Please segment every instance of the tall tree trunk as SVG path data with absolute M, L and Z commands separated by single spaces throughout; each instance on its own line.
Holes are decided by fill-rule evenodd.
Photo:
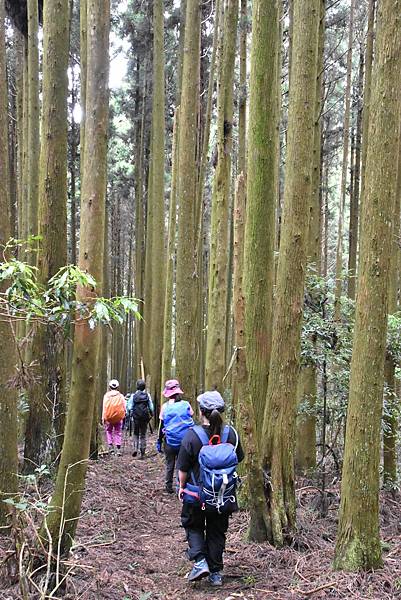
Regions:
M 372 78 L 372 91 L 370 107 L 369 139 L 366 168 L 365 194 L 362 207 L 361 245 L 353 349 L 352 354 L 347 422 L 338 533 L 335 554 L 334 568 L 353 571 L 376 569 L 382 564 L 379 525 L 379 479 L 381 415 L 382 411 L 384 356 L 386 339 L 389 278 L 392 236 L 397 177 L 398 144 L 400 132 L 400 107 L 399 84 L 401 76 L 401 25 L 398 0 L 382 0 L 378 11 L 377 50 Z
M 244 173 L 246 176 L 246 118 L 247 96 L 247 39 L 248 21 L 247 0 L 241 0 L 240 7 L 240 31 L 239 50 L 240 54 L 239 63 L 240 72 L 239 77 L 239 96 L 238 119 L 238 174 Z
M 254 407 L 247 389 L 248 378 L 245 349 L 245 297 L 243 285 L 244 261 L 244 246 L 246 211 L 246 184 L 244 175 L 242 172 L 237 179 L 234 212 L 234 258 L 233 262 L 234 270 L 233 295 L 234 321 L 234 336 L 236 352 L 234 367 L 234 407 L 237 425 L 241 432 L 241 437 L 245 452 L 245 470 L 249 484 L 248 495 L 248 509 L 250 513 L 250 521 L 248 534 L 249 540 L 261 542 L 267 539 L 268 518 L 264 494 L 263 477 L 260 462 L 259 448 L 256 430 L 256 423 Z
M 314 133 L 313 165 L 312 172 L 312 192 L 310 196 L 307 253 L 309 266 L 314 270 L 316 274 L 320 274 L 321 265 L 320 214 L 321 180 L 321 151 L 322 137 L 321 133 L 322 83 L 325 28 L 325 0 L 320 0 L 319 38 L 318 45 L 316 90 Z M 304 472 L 315 467 L 316 463 L 316 418 L 315 407 L 317 396 L 317 373 L 316 366 L 311 363 L 301 368 L 298 383 L 298 402 L 304 404 L 304 409 L 297 419 L 296 456 L 296 465 L 299 472 Z
M 183 64 L 184 50 L 185 35 L 186 17 L 186 10 L 187 0 L 181 0 L 180 5 L 180 15 L 179 38 L 179 55 L 177 71 L 176 101 L 176 108 L 180 105 L 181 98 L 182 82 Z
M 387 352 L 385 362 L 385 381 L 387 387 L 385 401 L 385 409 L 383 417 L 383 484 L 386 490 L 395 491 L 397 488 L 397 450 L 399 399 L 397 395 L 396 380 L 396 362 L 391 354 Z M 394 215 L 394 232 L 391 247 L 391 255 L 388 310 L 389 315 L 396 313 L 398 309 L 398 297 L 400 277 L 399 265 L 400 261 L 400 249 L 399 245 L 400 227 L 401 174 L 401 136 L 400 134 L 398 156 L 398 167 L 396 197 Z
M 2 318 L 0 325 L 0 333 L 4 355 L 0 363 L 0 391 L 1 395 L 0 408 L 0 527 L 8 526 L 9 522 L 8 515 L 10 507 L 2 501 L 8 497 L 13 496 L 18 492 L 17 413 L 16 390 L 9 387 L 9 382 L 15 370 L 16 352 L 15 342 L 12 329 L 13 325 Z M 4 0 L 0 0 L 0 216 L 0 243 L 2 247 L 10 237 L 9 159 L 8 146 L 8 111 L 7 88 L 5 30 L 5 13 Z M 1 293 L 4 293 L 8 286 L 5 281 L 0 288 Z
M 206 349 L 205 384 L 208 389 L 222 388 L 225 371 L 226 319 L 228 270 L 227 265 L 229 209 L 230 201 L 231 160 L 233 129 L 233 93 L 234 71 L 238 13 L 238 0 L 232 0 L 225 6 L 223 30 L 220 43 L 219 61 L 217 113 L 217 162 L 213 186 L 209 280 L 208 317 L 208 328 Z
M 195 220 L 196 164 L 196 147 L 198 115 L 197 116 L 198 103 L 197 94 L 193 92 L 198 87 L 199 53 L 200 9 L 198 0 L 187 0 L 185 39 L 185 43 L 180 111 L 179 144 L 178 205 L 178 238 L 180 242 L 177 247 L 176 290 L 176 338 L 178 342 L 176 346 L 176 374 L 186 395 L 190 400 L 194 400 L 196 389 L 196 378 L 194 366 L 195 357 L 194 348 L 193 326 L 195 313 L 194 306 L 196 290 L 193 276 L 195 269 L 194 255 L 195 249 Z
M 150 344 L 150 357 L 151 393 L 156 405 L 160 399 L 161 387 L 161 380 L 163 329 L 165 289 L 165 237 L 164 214 L 164 192 L 165 112 L 165 91 L 164 84 L 165 70 L 164 47 L 164 0 L 153 0 L 153 92 L 152 125 L 153 142 L 152 146 L 153 176 L 152 195 L 151 200 L 153 205 L 152 242 L 152 290 Z
M 278 162 L 277 155 L 279 151 L 279 115 L 277 109 L 278 80 L 277 73 L 277 54 L 279 50 L 279 12 L 278 1 L 266 3 L 260 0 L 256 0 L 253 9 L 253 28 L 251 58 L 247 186 L 247 213 L 245 231 L 244 281 L 245 305 L 246 358 L 248 374 L 248 392 L 255 411 L 257 428 L 260 435 L 263 423 L 268 379 L 271 346 L 274 269 L 275 218 L 277 203 Z
M 42 237 L 37 259 L 38 274 L 41 282 L 45 285 L 67 262 L 67 102 L 68 83 L 67 76 L 69 45 L 69 2 L 65 0 L 60 5 L 47 1 L 44 6 L 43 110 L 41 133 L 42 137 L 39 176 L 39 232 Z M 32 355 L 38 365 L 39 383 L 32 388 L 30 395 L 30 407 L 26 430 L 25 445 L 25 470 L 30 473 L 38 465 L 47 464 L 57 456 L 61 448 L 65 411 L 65 360 L 64 345 L 59 339 L 56 328 L 50 323 L 45 327 L 40 325 L 36 326 L 32 347 Z
M 362 133 L 361 162 L 361 203 L 362 205 L 364 195 L 367 152 L 369 128 L 370 103 L 372 82 L 372 74 L 374 50 L 375 30 L 375 24 L 376 4 L 377 0 L 369 0 L 368 11 L 368 20 L 367 35 L 365 55 L 365 73 L 363 95 Z
M 347 63 L 345 95 L 343 130 L 343 149 L 339 212 L 338 223 L 336 257 L 336 278 L 335 301 L 335 317 L 336 321 L 341 321 L 341 299 L 343 286 L 342 283 L 343 259 L 343 247 L 345 200 L 346 202 L 349 146 L 350 112 L 352 73 L 352 52 L 354 25 L 354 20 L 356 0 L 351 0 L 347 57 Z
M 87 116 L 85 128 L 84 173 L 81 209 L 81 234 L 79 258 L 79 267 L 92 274 L 98 283 L 98 292 L 102 291 L 103 274 L 104 228 L 107 169 L 108 95 L 110 6 L 108 0 L 88 0 L 88 43 L 87 52 L 88 64 L 87 95 Z M 52 510 L 47 517 L 47 525 L 52 538 L 53 548 L 59 547 L 62 554 L 67 553 L 74 539 L 84 490 L 94 406 L 97 388 L 93 370 L 99 358 L 100 329 L 91 330 L 85 320 L 77 323 L 75 333 L 71 387 L 64 443 L 53 496 L 50 505 Z M 77 288 L 77 300 L 85 301 L 90 293 L 95 294 L 95 290 Z M 46 540 L 46 532 L 42 526 L 42 535 Z
M 81 194 L 82 196 L 83 182 L 84 151 L 85 145 L 85 128 L 87 115 L 86 106 L 87 67 L 87 4 L 88 0 L 80 0 L 80 104 L 81 110 L 80 133 L 80 186 Z
M 349 273 L 348 280 L 348 297 L 355 300 L 357 265 L 357 257 L 359 218 L 359 203 L 360 181 L 361 153 L 362 121 L 362 102 L 363 86 L 364 64 L 364 54 L 361 46 L 359 61 L 359 74 L 358 79 L 356 109 L 357 113 L 356 118 L 355 151 L 353 170 L 353 186 L 351 187 L 350 202 L 349 231 L 349 250 L 348 269 Z
M 294 457 L 297 377 L 299 369 L 301 322 L 302 318 L 305 275 L 307 256 L 308 212 L 311 191 L 312 167 L 310 158 L 313 154 L 317 66 L 317 55 L 320 8 L 320 0 L 314 0 L 306 3 L 302 0 L 294 0 L 294 15 L 293 44 L 289 106 L 284 209 L 277 278 L 271 357 L 266 405 L 262 437 L 264 441 L 263 454 L 263 465 L 270 478 L 270 485 L 267 490 L 270 525 L 269 537 L 278 547 L 284 543 L 284 531 L 294 531 L 296 519 L 295 510 Z
M 37 0 L 27 0 L 28 28 L 28 51 L 27 55 L 28 65 L 28 162 L 28 233 L 31 235 L 36 235 L 38 231 L 38 197 L 39 175 L 39 156 L 40 152 L 39 123 L 40 110 L 39 105 L 39 62 L 38 39 L 38 25 L 39 17 Z M 32 262 L 36 261 L 36 255 L 33 255 Z
M 176 250 L 176 230 L 177 196 L 177 177 L 179 168 L 178 161 L 179 157 L 177 140 L 179 132 L 179 108 L 176 108 L 174 121 L 172 151 L 172 167 L 169 218 L 167 258 L 166 285 L 165 295 L 164 314 L 163 349 L 162 372 L 162 382 L 171 378 L 172 368 L 173 328 L 173 303 L 174 273 Z

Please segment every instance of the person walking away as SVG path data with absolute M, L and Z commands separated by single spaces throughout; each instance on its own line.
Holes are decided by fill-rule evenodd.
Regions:
M 119 383 L 116 379 L 112 379 L 109 383 L 109 391 L 105 394 L 103 399 L 102 422 L 105 428 L 107 441 L 110 452 L 114 452 L 114 446 L 118 456 L 121 456 L 121 443 L 123 422 L 126 412 L 126 404 L 124 396 L 119 392 Z
M 165 488 L 168 493 L 174 493 L 173 482 L 176 460 L 180 447 L 182 441 L 189 428 L 194 427 L 193 414 L 193 410 L 189 402 L 183 400 L 181 396 L 183 392 L 178 381 L 173 379 L 166 381 L 162 395 L 168 400 L 162 405 L 160 413 L 159 434 L 157 442 L 157 448 L 158 452 L 162 452 L 163 442 L 164 440 L 164 449 L 166 464 Z
M 139 451 L 142 460 L 145 456 L 147 441 L 147 431 L 149 422 L 153 416 L 154 412 L 153 403 L 150 395 L 146 390 L 146 384 L 144 380 L 140 379 L 136 382 L 136 392 L 129 397 L 128 410 L 130 417 L 133 421 L 134 427 L 133 456 L 136 457 Z
M 236 490 L 238 479 L 235 467 L 243 460 L 244 455 L 238 434 L 234 428 L 223 423 L 222 415 L 226 404 L 218 391 L 208 391 L 197 398 L 202 424 L 188 431 L 183 439 L 178 456 L 177 463 L 180 490 L 179 497 L 182 502 L 181 523 L 185 529 L 188 545 L 188 557 L 195 563 L 188 577 L 188 581 L 195 581 L 207 576 L 212 586 L 221 586 L 223 582 L 222 572 L 226 535 L 231 514 L 237 510 Z

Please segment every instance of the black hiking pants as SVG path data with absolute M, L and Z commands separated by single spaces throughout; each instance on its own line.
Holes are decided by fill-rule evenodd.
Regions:
M 146 449 L 147 435 L 148 421 L 142 421 L 134 420 L 134 451 L 139 451 L 139 449 L 143 455 Z
M 164 446 L 164 450 L 166 462 L 166 469 L 165 484 L 167 489 L 173 489 L 173 482 L 175 471 L 175 467 L 177 456 L 178 456 L 179 448 L 175 448 L 169 445 L 165 441 Z
M 206 558 L 211 573 L 223 570 L 223 554 L 225 547 L 226 537 L 229 521 L 229 514 L 204 511 L 200 508 L 189 504 L 184 503 L 182 508 L 181 519 L 182 526 L 185 528 L 188 545 L 189 545 L 188 554 L 190 560 L 197 561 Z

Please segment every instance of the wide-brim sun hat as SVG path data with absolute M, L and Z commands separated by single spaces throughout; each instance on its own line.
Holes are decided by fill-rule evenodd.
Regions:
M 114 379 L 111 379 L 109 383 L 109 388 L 112 389 L 117 389 L 119 388 L 119 384 L 118 380 Z
M 225 406 L 225 402 L 223 398 L 220 393 L 216 390 L 212 391 L 207 391 L 197 397 L 197 401 L 201 409 L 208 411 L 218 410 L 219 412 L 223 412 Z
M 183 394 L 183 392 L 181 388 L 178 380 L 173 379 L 165 382 L 165 386 L 163 392 L 163 396 L 167 398 L 169 398 L 175 395 L 179 394 Z

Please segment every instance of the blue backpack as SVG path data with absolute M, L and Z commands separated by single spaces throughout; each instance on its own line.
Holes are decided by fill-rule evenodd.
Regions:
M 166 404 L 164 410 L 163 416 L 164 426 L 164 431 L 167 444 L 172 447 L 178 449 L 187 431 L 194 426 L 194 422 L 190 413 L 190 406 L 188 402 L 183 400 L 170 404 Z
M 230 430 L 229 426 L 224 427 L 221 437 L 217 435 L 213 436 L 209 439 L 207 434 L 203 427 L 199 426 L 195 426 L 193 430 L 199 438 L 202 444 L 198 459 L 200 468 L 199 495 L 199 499 L 203 508 L 207 510 L 214 510 L 218 512 L 231 512 L 236 509 L 236 490 L 238 483 L 238 476 L 236 470 L 238 464 L 238 460 L 236 452 L 238 443 L 238 435 L 234 428 L 236 439 L 235 446 L 228 442 Z

